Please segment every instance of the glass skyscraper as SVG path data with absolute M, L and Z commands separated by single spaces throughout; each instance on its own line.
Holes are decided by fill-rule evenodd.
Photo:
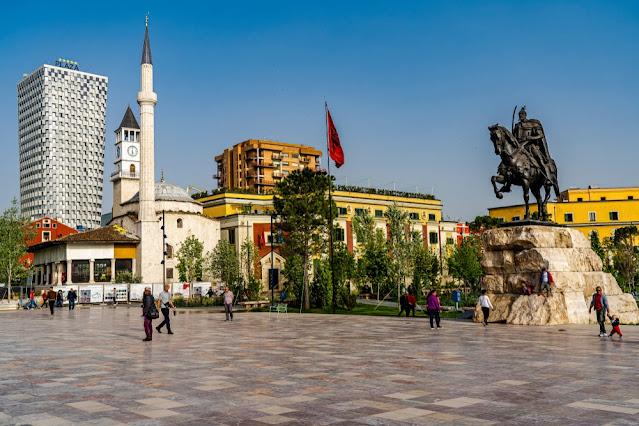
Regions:
M 36 219 L 47 216 L 59 220 L 72 228 L 93 229 L 100 227 L 101 219 L 105 141 L 107 88 L 108 78 L 58 66 L 42 65 L 29 75 L 25 75 L 17 85 L 18 99 L 18 118 L 20 173 L 20 205 L 23 213 Z

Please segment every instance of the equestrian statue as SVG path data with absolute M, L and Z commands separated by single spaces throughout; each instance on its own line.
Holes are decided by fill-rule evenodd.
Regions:
M 539 120 L 527 118 L 525 106 L 519 110 L 519 122 L 514 125 L 514 116 L 516 108 L 513 112 L 513 121 L 512 132 L 497 124 L 489 127 L 490 138 L 494 145 L 495 154 L 501 157 L 501 162 L 498 167 L 496 176 L 492 176 L 491 181 L 493 185 L 495 194 L 499 199 L 503 198 L 503 193 L 511 191 L 511 185 L 521 186 L 526 208 L 524 219 L 530 219 L 529 192 L 533 194 L 537 201 L 539 218 L 542 222 L 548 219 L 548 213 L 546 207 L 553 188 L 556 196 L 560 196 L 555 162 L 550 156 L 543 128 Z M 541 192 L 542 186 L 545 191 L 545 195 L 542 199 Z M 502 184 L 501 188 L 497 188 L 497 183 Z

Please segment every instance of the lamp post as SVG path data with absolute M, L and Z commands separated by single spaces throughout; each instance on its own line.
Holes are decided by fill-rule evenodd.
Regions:
M 161 229 L 163 237 L 162 252 L 163 250 L 163 258 L 161 263 L 163 266 L 163 292 L 166 284 L 166 262 L 165 262 L 167 254 L 166 249 L 166 239 L 167 237 L 165 233 L 165 211 L 163 210 L 161 219 L 160 220 L 162 223 Z

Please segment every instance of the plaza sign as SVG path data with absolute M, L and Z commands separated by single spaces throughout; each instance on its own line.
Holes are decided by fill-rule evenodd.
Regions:
M 77 62 L 72 61 L 65 59 L 60 58 L 56 61 L 55 62 L 55 66 L 56 66 L 73 70 L 79 71 L 78 64 Z

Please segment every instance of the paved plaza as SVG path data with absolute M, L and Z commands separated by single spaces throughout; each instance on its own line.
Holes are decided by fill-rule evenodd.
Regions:
M 59 311 L 51 318 L 45 310 L 0 313 L 0 424 L 242 424 L 522 424 L 541 423 L 582 424 L 635 424 L 639 416 L 639 373 L 636 368 L 639 349 L 636 327 L 622 326 L 624 341 L 597 338 L 598 326 L 564 326 L 538 327 L 492 324 L 488 327 L 464 321 L 444 321 L 442 330 L 433 330 L 421 318 L 312 315 L 251 313 L 237 313 L 234 322 L 225 322 L 223 314 L 195 310 L 174 316 L 174 335 L 154 333 L 153 342 L 143 343 L 143 326 L 139 308 L 95 307 Z

